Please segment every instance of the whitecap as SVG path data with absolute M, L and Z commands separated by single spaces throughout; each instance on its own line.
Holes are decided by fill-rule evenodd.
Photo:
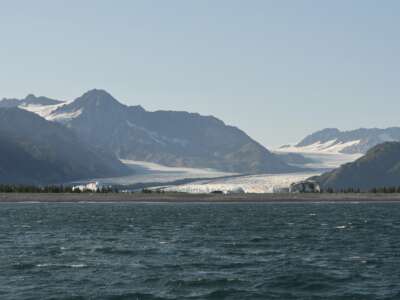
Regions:
M 38 264 L 35 266 L 40 268 L 43 267 L 48 267 L 52 266 L 52 264 L 46 263 L 42 264 Z
M 350 260 L 359 260 L 362 258 L 359 256 L 352 256 L 348 258 L 350 258 Z
M 80 268 L 87 267 L 87 265 L 85 264 L 74 264 L 70 265 L 66 265 L 72 268 Z
M 80 268 L 87 267 L 87 265 L 85 264 L 58 264 L 45 263 L 41 264 L 38 264 L 35 266 L 40 268 L 47 267 L 58 267 L 75 268 Z

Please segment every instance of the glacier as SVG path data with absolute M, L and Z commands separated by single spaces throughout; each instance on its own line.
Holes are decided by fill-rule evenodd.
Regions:
M 196 193 L 210 193 L 214 191 L 220 191 L 227 194 L 234 193 L 239 189 L 243 190 L 246 193 L 275 193 L 289 188 L 292 183 L 304 180 L 310 177 L 320 174 L 319 172 L 306 172 L 302 173 L 274 174 L 268 174 L 252 175 L 206 180 L 201 180 L 187 184 L 163 188 L 164 191 L 173 192 Z

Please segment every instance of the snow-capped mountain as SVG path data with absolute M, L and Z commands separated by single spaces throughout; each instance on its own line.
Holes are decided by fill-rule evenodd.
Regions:
M 331 153 L 360 154 L 364 154 L 373 147 L 379 144 L 390 141 L 400 141 L 400 127 L 391 127 L 393 128 L 381 129 L 375 128 L 367 129 L 363 128 L 350 131 L 341 131 L 334 128 L 330 128 L 319 131 L 312 134 L 303 139 L 301 142 L 294 146 L 285 146 L 280 149 L 292 152 L 320 152 Z
M 38 97 L 32 94 L 31 94 L 22 99 L 17 99 L 11 98 L 13 99 L 3 98 L 0 102 L 0 108 L 8 108 L 17 107 L 34 113 L 48 120 L 52 120 L 51 113 L 58 108 L 66 104 L 68 102 L 53 99 L 42 96 Z
M 210 168 L 227 172 L 244 173 L 274 173 L 298 171 L 299 168 L 286 164 L 280 157 L 270 152 L 239 129 L 225 124 L 220 120 L 212 116 L 204 116 L 194 113 L 171 111 L 159 111 L 151 112 L 147 111 L 140 106 L 128 106 L 121 103 L 104 90 L 92 90 L 71 102 L 54 102 L 43 105 L 14 101 L 18 107 L 34 112 L 50 121 L 55 121 L 72 129 L 84 140 L 106 151 L 112 152 L 122 159 L 153 162 L 169 166 L 204 168 Z
M 303 165 L 314 169 L 327 170 L 336 168 L 346 163 L 353 162 L 362 156 L 375 146 L 382 143 L 392 141 L 400 141 L 400 127 L 391 127 L 393 128 L 381 129 L 375 128 L 367 129 L 363 128 L 349 131 L 341 131 L 335 128 L 328 128 L 314 133 L 306 137 L 296 145 L 285 145 L 274 151 L 277 153 L 289 153 L 300 154 L 310 159 L 314 160 L 314 162 Z

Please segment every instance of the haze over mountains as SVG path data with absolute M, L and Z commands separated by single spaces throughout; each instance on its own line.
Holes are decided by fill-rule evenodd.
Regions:
M 85 151 L 101 153 L 109 156 L 115 174 L 127 173 L 121 166 L 115 163 L 113 156 L 123 159 L 154 162 L 169 166 L 179 166 L 214 169 L 224 171 L 250 174 L 255 173 L 274 173 L 291 172 L 300 170 L 285 163 L 279 156 L 272 153 L 236 127 L 226 125 L 220 120 L 211 116 L 202 116 L 196 113 L 169 111 L 148 112 L 140 106 L 128 106 L 119 102 L 104 90 L 91 90 L 70 103 L 43 97 L 28 96 L 24 99 L 3 99 L 0 103 L 2 123 L 10 119 L 11 114 L 18 126 L 9 126 L 9 130 L 3 133 L 7 137 L 20 136 L 23 141 L 34 130 L 36 138 L 30 140 L 31 148 L 27 147 L 25 154 L 37 159 L 32 153 L 37 147 L 50 153 L 39 157 L 44 164 L 52 154 L 58 163 L 64 162 L 58 154 L 66 155 L 64 149 L 70 149 L 72 144 L 78 145 L 74 149 L 81 154 L 64 158 L 67 165 L 76 163 L 83 169 L 72 167 L 68 170 L 78 172 L 44 176 L 28 176 L 25 181 L 35 178 L 42 178 L 46 181 L 53 180 L 108 176 L 114 173 L 109 170 L 98 167 L 99 160 L 93 162 L 95 158 L 100 159 L 99 155 L 93 155 L 92 160 L 83 158 L 81 147 L 88 147 Z M 69 137 L 62 141 L 70 143 L 61 147 L 60 144 L 50 146 L 51 138 L 62 140 L 62 136 Z M 25 126 L 21 126 L 20 118 L 26 119 Z M 51 129 L 52 135 L 45 135 Z M 12 178 L 18 178 L 17 174 Z

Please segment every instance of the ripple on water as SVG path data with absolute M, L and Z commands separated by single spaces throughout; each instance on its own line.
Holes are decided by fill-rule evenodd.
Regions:
M 0 299 L 236 299 L 398 299 L 400 292 L 398 281 L 400 277 L 400 236 L 397 230 L 400 226 L 400 204 L 385 204 L 286 204 L 151 204 L 48 204 L 2 204 L 0 223 Z

